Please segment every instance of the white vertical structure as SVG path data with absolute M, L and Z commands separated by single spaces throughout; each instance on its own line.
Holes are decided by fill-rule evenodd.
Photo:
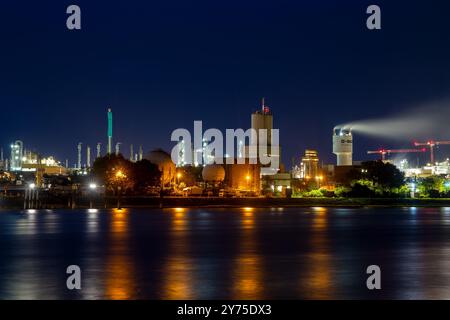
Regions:
M 101 143 L 97 143 L 97 148 L 96 146 L 97 152 L 97 158 L 100 158 L 101 156 Z
M 120 153 L 120 145 L 122 144 L 121 142 L 117 142 L 115 146 L 115 154 L 118 156 Z
M 11 144 L 10 170 L 13 171 L 19 171 L 22 169 L 23 149 L 23 142 L 19 140 L 18 140 Z
M 353 141 L 352 134 L 350 129 L 343 129 L 339 128 L 333 130 L 333 152 L 337 157 L 337 166 L 351 166 L 353 163 L 352 157 L 353 151 Z
M 134 159 L 134 155 L 133 144 L 131 144 L 130 147 L 130 161 L 132 161 L 133 163 Z
M 82 148 L 82 143 L 80 143 L 82 142 L 78 143 L 77 148 L 77 156 L 78 154 L 77 161 L 77 169 L 81 169 L 81 160 L 82 162 L 81 158 Z
M 254 139 L 254 143 L 258 141 L 258 145 L 263 145 L 267 146 L 267 148 L 264 155 L 260 149 L 259 146 L 251 146 L 252 148 L 256 148 L 257 156 L 261 156 L 261 155 L 273 158 L 277 157 L 278 168 L 273 168 L 263 165 L 261 171 L 261 176 L 268 175 L 272 175 L 278 172 L 281 161 L 281 157 L 280 146 L 276 145 L 272 146 L 273 115 L 270 109 L 265 103 L 265 99 L 262 98 L 261 106 L 261 110 L 256 111 L 251 114 L 251 128 L 255 131 L 257 135 L 257 139 Z M 252 154 L 250 147 L 246 147 L 244 152 L 244 156 L 251 158 L 256 156 Z M 266 135 L 262 134 L 260 137 L 260 134 L 265 132 L 262 130 L 266 130 Z M 272 147 L 276 151 L 272 155 Z
M 87 146 L 87 150 L 86 155 L 87 155 L 86 164 L 87 168 L 90 168 L 91 166 L 91 150 L 90 146 Z
M 262 103 L 261 110 L 256 112 L 252 113 L 251 118 L 251 125 L 252 129 L 255 129 L 258 134 L 259 134 L 259 130 L 263 129 L 267 129 L 267 136 L 263 138 L 262 143 L 270 147 L 271 143 L 271 135 L 273 127 L 273 115 L 268 106 L 266 106 L 264 98 L 262 98 Z M 270 152 L 270 148 L 268 148 L 268 152 Z
M 139 160 L 140 162 L 143 158 L 143 150 L 142 145 L 140 145 L 139 150 Z
M 111 154 L 112 150 L 112 141 L 113 127 L 112 129 L 113 123 L 112 111 L 109 107 L 107 115 L 108 121 L 108 128 L 107 132 L 108 140 L 107 154 Z

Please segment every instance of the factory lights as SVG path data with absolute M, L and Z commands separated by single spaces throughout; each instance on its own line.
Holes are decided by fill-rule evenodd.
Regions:
M 185 164 L 203 164 L 203 160 L 207 164 L 223 164 L 224 160 L 228 164 L 235 164 L 235 150 L 238 150 L 237 164 L 245 164 L 247 159 L 250 164 L 260 163 L 263 166 L 260 173 L 268 175 L 277 173 L 279 166 L 279 129 L 258 129 L 250 128 L 245 131 L 242 129 L 226 129 L 225 140 L 223 134 L 219 129 L 211 128 L 203 132 L 202 125 L 202 121 L 194 121 L 194 138 L 192 144 L 191 134 L 188 129 L 180 128 L 173 131 L 171 135 L 171 141 L 176 141 L 177 143 L 172 150 L 171 155 L 173 163 L 179 163 L 180 156 Z M 246 152 L 241 152 L 243 145 L 239 145 L 239 141 L 245 141 L 246 137 L 249 142 Z M 235 145 L 235 141 L 238 141 L 238 146 Z M 227 157 L 223 157 L 226 153 Z

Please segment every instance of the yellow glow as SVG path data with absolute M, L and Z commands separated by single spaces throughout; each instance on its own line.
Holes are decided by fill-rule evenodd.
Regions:
M 252 207 L 245 207 L 243 208 L 244 212 L 250 212 L 250 213 L 254 211 L 254 208 Z
M 118 170 L 116 173 L 116 177 L 120 179 L 126 178 L 126 176 L 123 172 L 122 170 Z
M 124 255 L 124 250 L 128 245 L 129 230 L 128 227 L 128 220 L 124 214 L 125 210 L 114 209 L 113 212 L 118 214 L 114 214 L 111 223 L 110 229 L 111 233 L 110 246 L 108 246 L 106 267 L 105 272 L 105 294 L 108 299 L 116 300 L 133 299 L 136 291 L 136 285 L 133 276 L 135 271 L 132 259 L 127 259 L 127 255 Z
M 177 173 L 177 177 L 178 179 L 182 177 L 182 174 L 181 173 Z
M 240 229 L 239 240 L 239 252 L 233 263 L 234 267 L 231 269 L 233 274 L 232 289 L 232 298 L 237 300 L 244 299 L 263 299 L 263 275 L 262 273 L 264 269 L 261 263 L 261 259 L 257 253 L 257 243 L 255 231 L 253 227 L 254 221 L 253 208 L 243 208 L 245 218 L 242 219 L 242 228 Z
M 249 181 L 251 177 L 248 175 L 246 175 L 246 180 Z
M 189 254 L 190 250 L 190 243 L 188 239 L 189 234 L 186 228 L 187 220 L 183 218 L 184 213 L 187 209 L 183 208 L 174 208 L 175 215 L 171 221 L 171 232 L 169 233 L 168 246 L 168 256 L 163 265 L 164 274 L 162 278 L 163 285 L 162 290 L 162 299 L 193 299 L 193 289 L 195 280 L 194 276 L 195 276 L 192 259 Z
M 113 212 L 115 216 L 121 218 L 119 217 L 124 217 L 128 210 L 123 208 L 117 209 L 119 208 L 115 208 L 114 207 Z

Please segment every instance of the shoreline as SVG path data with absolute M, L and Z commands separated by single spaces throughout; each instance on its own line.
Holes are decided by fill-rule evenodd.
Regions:
M 253 198 L 230 198 L 208 197 L 192 197 L 188 198 L 174 197 L 164 197 L 163 199 L 156 197 L 125 197 L 121 199 L 121 207 L 126 208 L 235 208 L 250 207 L 257 208 L 284 207 L 288 208 L 303 207 L 336 207 L 340 208 L 375 207 L 450 207 L 450 198 L 423 199 L 412 199 L 408 198 L 404 199 L 386 198 Z M 69 206 L 67 199 L 43 199 L 35 209 L 70 209 L 89 208 L 89 199 L 81 198 L 76 200 L 74 207 Z M 21 198 L 0 198 L 0 210 L 24 209 L 24 200 Z M 111 209 L 116 207 L 118 199 L 111 197 L 99 199 L 93 199 L 93 208 L 101 209 L 102 208 Z

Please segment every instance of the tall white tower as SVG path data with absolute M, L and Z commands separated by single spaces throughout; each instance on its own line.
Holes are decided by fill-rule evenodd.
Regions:
M 112 150 L 112 141 L 113 127 L 112 129 L 113 123 L 112 111 L 109 107 L 107 115 L 108 121 L 108 128 L 107 132 L 108 140 L 107 153 L 108 155 L 111 154 Z
M 86 157 L 87 157 L 86 162 L 87 169 L 88 168 L 92 167 L 91 166 L 91 150 L 90 146 L 87 146 Z
M 97 143 L 97 158 L 100 158 L 101 156 L 101 143 Z
M 337 157 L 337 166 L 349 166 L 353 164 L 352 156 L 353 150 L 353 141 L 352 134 L 350 129 L 343 129 L 339 128 L 333 130 L 333 152 Z
M 77 169 L 81 169 L 82 165 L 81 167 L 81 160 L 82 162 L 81 157 L 82 147 L 82 143 L 80 143 L 82 142 L 78 143 L 77 148 L 77 156 L 78 154 L 77 161 Z
M 122 144 L 121 142 L 117 142 L 115 146 L 115 153 L 117 157 L 120 153 L 120 145 Z

